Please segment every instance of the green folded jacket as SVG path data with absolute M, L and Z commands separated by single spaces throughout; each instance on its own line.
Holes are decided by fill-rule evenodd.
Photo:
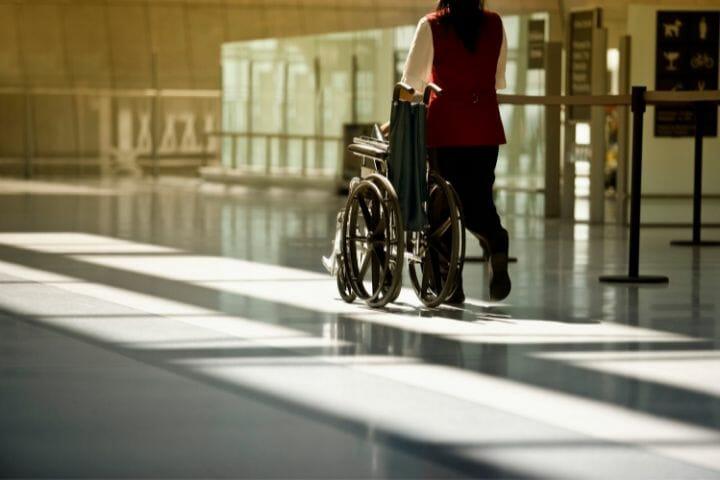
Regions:
M 428 221 L 425 209 L 428 195 L 427 182 L 427 156 L 425 130 L 426 122 L 426 106 L 421 103 L 413 103 L 401 101 L 395 101 L 392 106 L 390 126 L 390 148 L 388 161 L 389 179 L 398 194 L 405 230 L 418 231 L 426 227 Z

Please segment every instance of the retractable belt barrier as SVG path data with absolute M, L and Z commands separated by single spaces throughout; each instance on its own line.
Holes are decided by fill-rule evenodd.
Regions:
M 498 94 L 498 100 L 499 104 L 518 105 L 564 106 L 632 106 L 633 95 L 590 95 L 574 96 L 552 95 L 546 96 L 528 95 Z M 644 89 L 644 101 L 646 105 L 705 102 L 720 103 L 720 91 L 646 91 L 644 87 L 632 87 Z
M 643 142 L 644 115 L 648 105 L 683 104 L 694 104 L 696 112 L 695 151 L 693 209 L 693 237 L 691 241 L 675 241 L 672 245 L 711 246 L 720 246 L 720 242 L 704 242 L 700 239 L 702 192 L 702 158 L 704 113 L 708 105 L 720 105 L 720 91 L 695 91 L 691 92 L 659 91 L 648 92 L 645 86 L 633 86 L 631 95 L 548 96 L 509 95 L 498 95 L 498 103 L 512 105 L 571 106 L 630 106 L 633 118 L 632 129 L 632 145 L 631 168 L 632 174 L 628 270 L 628 275 L 609 275 L 600 277 L 600 282 L 633 284 L 644 283 L 666 283 L 670 280 L 665 276 L 654 276 L 640 275 L 639 270 L 640 219 L 641 203 Z
M 720 246 L 720 241 L 701 241 L 702 207 L 703 146 L 705 123 L 705 116 L 711 106 L 716 104 L 712 102 L 705 102 L 695 101 L 693 104 L 695 112 L 694 160 L 693 214 L 692 229 L 692 240 L 675 240 L 670 243 L 674 246 Z

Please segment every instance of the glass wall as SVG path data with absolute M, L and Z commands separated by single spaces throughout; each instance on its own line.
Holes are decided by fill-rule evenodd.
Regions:
M 339 175 L 344 147 L 342 137 L 344 124 L 383 122 L 388 120 L 392 86 L 400 77 L 415 26 L 410 25 L 396 28 L 224 44 L 222 53 L 223 74 L 223 165 L 243 172 L 293 176 L 334 177 Z M 501 112 L 510 143 L 502 149 L 498 169 L 498 184 L 516 188 L 536 190 L 543 187 L 543 111 L 541 107 L 501 106 Z M 506 16 L 504 20 L 508 40 L 507 93 L 544 94 L 544 71 L 527 69 L 527 16 Z
M 388 51 L 386 45 L 392 45 L 392 30 L 371 30 L 367 31 L 225 44 L 223 48 L 223 155 L 223 165 L 244 171 L 280 175 L 336 176 L 340 166 L 343 126 L 349 123 L 364 123 L 381 122 L 388 117 L 390 92 L 392 88 L 392 50 Z

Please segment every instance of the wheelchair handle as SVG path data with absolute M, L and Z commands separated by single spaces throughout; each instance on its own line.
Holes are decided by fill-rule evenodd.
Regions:
M 436 96 L 441 94 L 443 90 L 437 85 L 431 82 L 432 83 L 428 83 L 424 91 L 423 99 L 423 103 L 426 105 L 430 104 L 429 103 L 432 92 L 435 92 Z
M 414 88 L 408 84 L 403 82 L 399 82 L 394 86 L 393 97 L 393 101 L 398 101 L 400 97 L 401 91 L 405 91 L 411 95 L 415 94 Z

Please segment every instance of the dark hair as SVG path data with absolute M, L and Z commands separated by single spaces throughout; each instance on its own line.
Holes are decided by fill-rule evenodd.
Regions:
M 439 15 L 441 23 L 452 27 L 462 42 L 466 49 L 472 52 L 476 51 L 477 41 L 481 25 L 484 15 L 484 0 L 439 0 L 436 9 Z

